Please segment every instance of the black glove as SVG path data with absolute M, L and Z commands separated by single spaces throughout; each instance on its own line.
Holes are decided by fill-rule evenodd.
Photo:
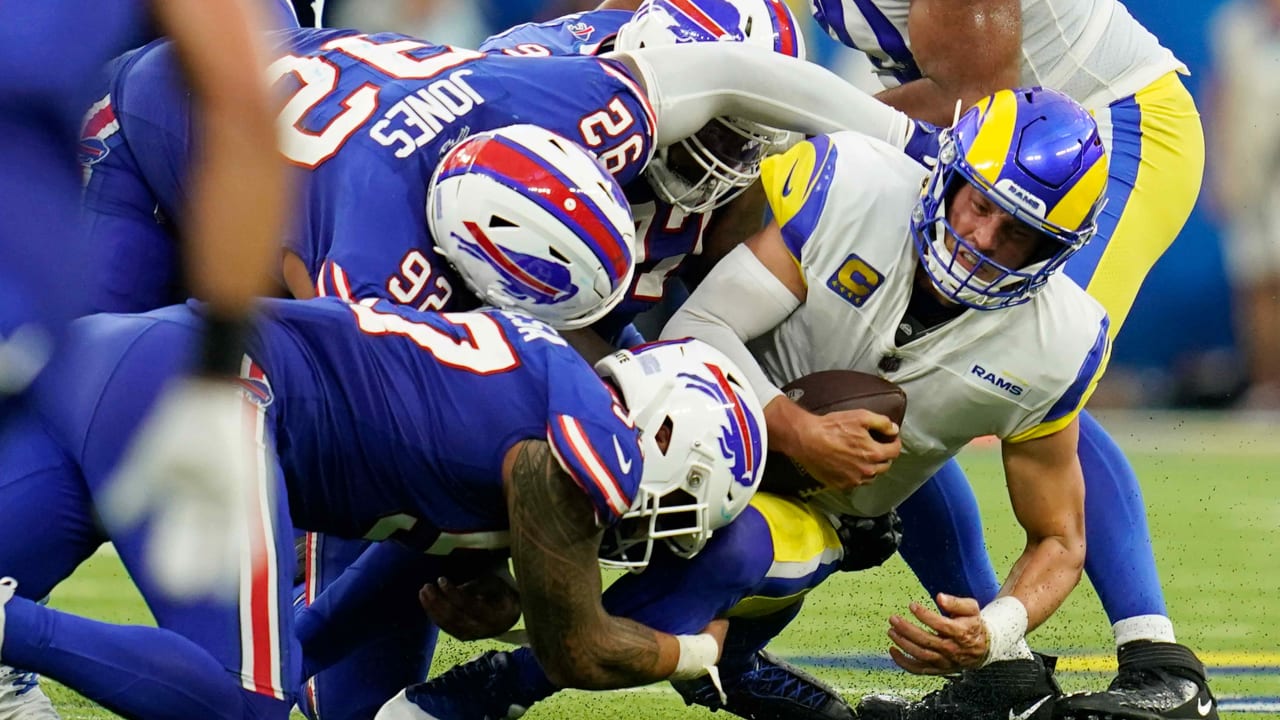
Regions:
M 837 534 L 844 549 L 844 553 L 839 570 L 848 572 L 864 570 L 879 566 L 895 554 L 901 542 L 903 534 L 902 522 L 895 510 L 876 517 L 861 517 L 849 515 L 838 516 Z

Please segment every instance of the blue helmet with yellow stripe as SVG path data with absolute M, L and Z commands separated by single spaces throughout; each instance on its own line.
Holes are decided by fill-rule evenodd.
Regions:
M 1095 120 L 1080 104 L 1056 91 L 1037 87 L 1000 91 L 978 102 L 941 134 L 938 161 L 927 182 L 912 218 L 912 234 L 924 269 L 935 286 L 950 300 L 979 309 L 995 309 L 1025 303 L 1096 231 L 1108 175 L 1108 162 Z M 1022 267 L 1005 267 L 978 249 L 951 225 L 947 207 L 962 183 L 967 182 L 1005 212 L 1039 232 L 1042 243 Z

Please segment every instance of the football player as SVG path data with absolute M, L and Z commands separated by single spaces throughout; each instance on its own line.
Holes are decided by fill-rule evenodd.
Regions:
M 759 482 L 766 448 L 763 413 L 739 371 L 714 350 L 696 341 L 657 344 L 615 356 L 599 367 L 604 380 L 550 327 L 525 314 L 436 314 L 372 300 L 357 304 L 322 299 L 266 302 L 240 375 L 242 431 L 256 438 L 258 474 L 239 529 L 258 553 L 244 564 L 235 606 L 175 601 L 158 594 L 142 549 L 149 527 L 105 534 L 96 522 L 105 479 L 163 383 L 195 362 L 199 314 L 191 306 L 174 306 L 142 315 L 97 315 L 77 322 L 68 350 L 95 358 L 46 423 L 32 422 L 15 429 L 0 446 L 0 565 L 9 576 L 0 581 L 0 659 L 48 675 L 128 718 L 288 718 L 300 666 L 289 602 L 293 573 L 291 524 L 340 537 L 376 540 L 395 557 L 432 558 L 467 549 L 510 548 L 524 618 L 539 663 L 559 685 L 604 688 L 699 675 L 716 662 L 719 638 L 707 633 L 673 636 L 603 612 L 597 555 L 606 528 L 616 525 L 629 550 L 646 557 L 659 540 L 683 556 L 695 556 L 712 532 L 743 510 Z M 34 603 L 107 540 L 113 542 L 156 618 L 159 628 L 113 625 L 58 612 Z
M 691 265 L 710 266 L 746 236 L 758 229 L 763 215 L 763 196 L 755 182 L 763 155 L 781 150 L 789 135 L 755 123 L 733 118 L 717 118 L 688 138 L 668 147 L 658 148 L 639 179 L 625 186 L 638 229 L 637 276 L 625 301 L 594 330 L 617 346 L 627 324 L 666 296 L 671 278 L 699 270 Z M 551 21 L 519 25 L 486 40 L 479 47 L 480 51 L 517 56 L 593 56 L 605 53 L 730 38 L 793 57 L 806 58 L 804 39 L 788 6 L 775 0 L 646 0 L 635 13 L 602 4 L 600 9 L 568 15 Z M 750 186 L 754 191 L 736 200 Z
M 138 42 L 153 21 L 179 45 L 204 123 L 199 141 L 206 153 L 197 169 L 199 190 L 191 195 L 194 219 L 186 246 L 195 262 L 188 278 L 210 300 L 206 359 L 194 376 L 175 385 L 167 405 L 204 427 L 200 443 L 159 423 L 153 426 L 155 451 L 139 459 L 138 471 L 163 473 L 171 495 L 198 493 L 209 521 L 167 526 L 179 534 L 162 539 L 226 547 L 234 560 L 235 538 L 227 534 L 225 518 L 235 500 L 226 493 L 252 453 L 221 429 L 233 424 L 238 413 L 220 408 L 205 379 L 234 370 L 221 362 L 223 347 L 237 355 L 235 345 L 251 299 L 267 285 L 270 244 L 279 231 L 286 193 L 284 166 L 272 157 L 271 101 L 265 84 L 258 80 L 265 63 L 254 33 L 262 21 L 250 2 L 187 2 L 6 3 L 0 13 L 7 37 L 0 54 L 0 270 L 3 274 L 0 308 L 0 423 L 24 409 L 40 410 L 57 399 L 26 392 L 53 354 L 66 321 L 86 310 L 83 289 L 99 269 L 77 221 L 81 187 L 75 152 L 79 121 L 92 96 L 92 81 L 108 58 Z M 0 715 L 56 716 L 32 682 L 0 666 Z M 168 588 L 188 592 L 209 591 L 228 580 L 221 552 L 206 552 L 200 576 L 161 574 Z M 37 387 L 56 390 L 60 383 L 46 382 Z M 172 509 L 183 505 L 181 496 L 173 498 Z M 204 464 L 208 452 L 220 462 Z
M 1040 85 L 1064 91 L 1096 115 L 1112 159 L 1105 209 L 1095 241 L 1067 265 L 1066 273 L 1104 305 L 1111 319 L 1111 337 L 1119 331 L 1147 272 L 1179 233 L 1198 196 L 1204 164 L 1204 134 L 1192 98 L 1179 77 L 1188 69 L 1116 0 L 970 0 L 960 3 L 937 0 L 814 0 L 814 15 L 834 38 L 869 55 L 886 87 L 877 97 L 917 118 L 943 125 L 950 123 L 958 99 L 965 105 L 1002 87 Z M 1116 443 L 1088 413 L 1081 415 L 1081 461 L 1088 487 L 1089 553 L 1086 570 L 1112 623 L 1120 669 L 1107 695 L 1081 697 L 1071 703 L 1082 713 L 1154 713 L 1168 717 L 1216 717 L 1202 664 L 1188 648 L 1177 643 L 1157 573 L 1137 476 Z M 961 593 L 989 601 L 999 586 L 983 542 L 977 504 L 958 464 L 944 466 L 936 480 L 901 507 L 906 532 L 901 552 L 930 592 Z
M 675 627 L 700 618 L 731 617 L 721 669 L 725 699 L 710 684 L 678 686 L 688 700 L 748 717 L 851 718 L 852 710 L 833 692 L 761 651 L 800 609 L 798 598 L 845 561 L 833 516 L 881 517 L 911 494 L 973 438 L 989 434 L 1001 437 L 1009 495 L 1028 542 L 997 599 L 982 606 L 974 597 L 941 596 L 943 615 L 913 602 L 911 611 L 927 630 L 895 616 L 891 634 L 912 656 L 894 650 L 895 658 L 936 674 L 979 671 L 1010 679 L 1020 694 L 1015 701 L 963 711 L 953 717 L 1004 718 L 1011 707 L 1026 718 L 1049 718 L 1058 692 L 1022 639 L 1053 612 L 1077 583 L 1084 559 L 1084 491 L 1076 450 L 1078 416 L 1109 356 L 1108 322 L 1101 307 L 1056 270 L 1090 240 L 1102 205 L 1108 165 L 1096 123 L 1082 107 L 1058 92 L 1036 88 L 1002 92 L 981 101 L 943 135 L 938 165 L 921 184 L 923 170 L 904 153 L 854 132 L 816 137 L 765 163 L 763 181 L 775 220 L 718 264 L 664 330 L 664 335 L 701 337 L 736 359 L 761 397 L 773 444 L 820 475 L 851 464 L 858 469 L 858 487 L 823 490 L 802 504 L 761 495 L 752 504 L 783 504 L 785 522 L 759 522 L 751 512 L 712 540 L 706 553 L 675 572 L 639 574 L 614 600 L 638 616 Z M 783 395 L 777 386 L 813 372 L 836 368 L 876 373 L 902 386 L 911 400 L 902 428 L 866 410 L 811 415 Z M 489 713 L 506 701 L 523 707 L 551 692 L 554 685 L 538 678 L 527 652 L 480 660 L 484 671 L 432 681 L 411 692 L 428 716 L 463 701 L 485 679 Z

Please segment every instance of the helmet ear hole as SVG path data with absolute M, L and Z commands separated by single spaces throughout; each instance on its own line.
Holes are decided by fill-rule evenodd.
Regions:
M 657 430 L 654 437 L 656 445 L 663 455 L 666 455 L 672 437 L 674 432 L 674 422 L 670 416 L 666 416 Z
M 517 223 L 511 221 L 498 215 L 490 215 L 489 228 L 509 228 L 518 227 Z

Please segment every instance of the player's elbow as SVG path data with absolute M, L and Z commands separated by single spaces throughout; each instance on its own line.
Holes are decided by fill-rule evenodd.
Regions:
M 549 679 L 556 687 L 582 689 L 607 689 L 608 684 L 602 680 L 608 675 L 606 664 L 600 661 L 600 654 L 595 646 L 599 643 L 589 637 L 583 637 L 581 632 L 564 635 L 559 641 L 550 645 L 534 646 L 534 654 Z

